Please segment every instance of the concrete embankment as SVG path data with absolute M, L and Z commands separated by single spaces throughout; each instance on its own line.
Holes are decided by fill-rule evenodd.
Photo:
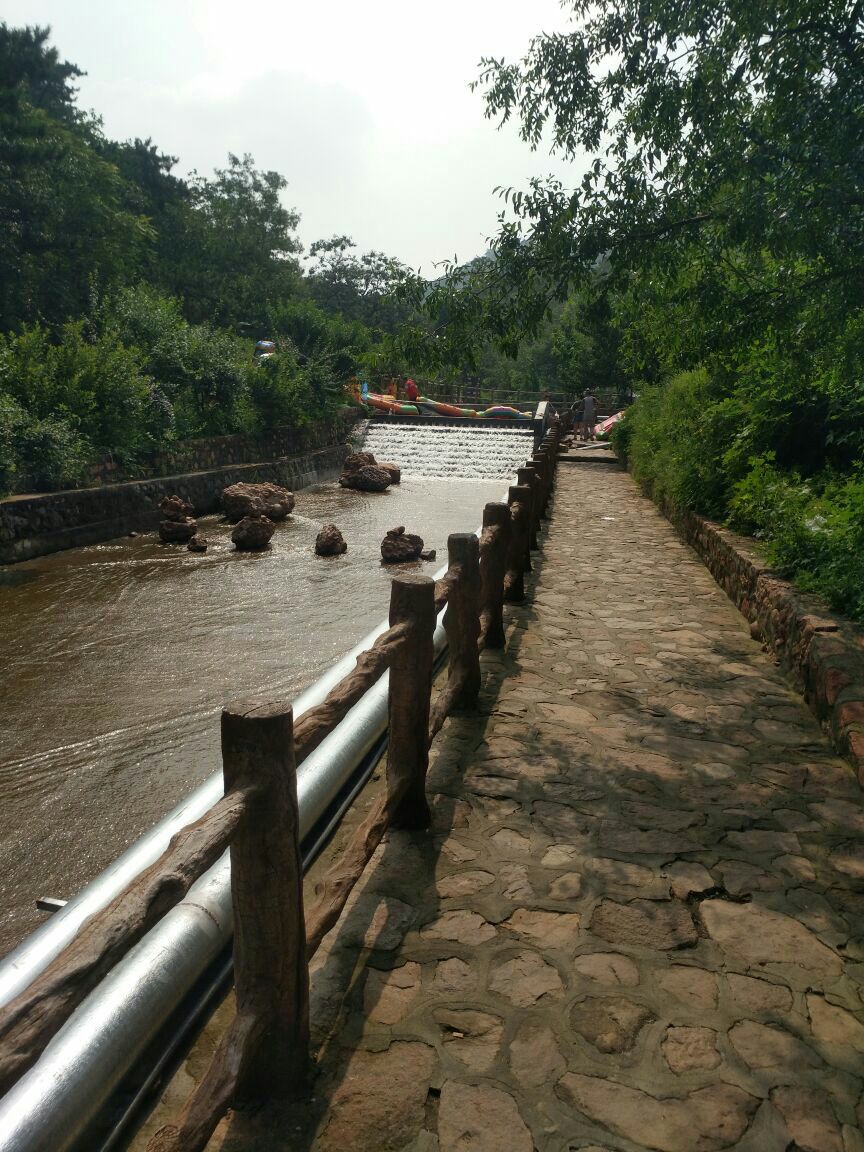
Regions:
M 219 460 L 221 453 L 212 450 L 209 457 L 218 466 L 178 470 L 176 474 L 44 494 L 14 496 L 0 502 L 0 564 L 9 564 L 70 548 L 102 542 L 132 531 L 154 530 L 159 519 L 158 504 L 163 497 L 175 492 L 192 503 L 198 516 L 219 510 L 222 488 L 238 482 L 275 482 L 296 490 L 335 478 L 348 449 L 344 442 L 352 425 L 341 421 L 308 437 L 298 438 L 298 448 L 306 441 L 306 450 L 274 457 L 260 456 L 249 461 L 237 461 L 235 438 L 221 438 L 233 448 L 227 459 Z M 244 445 L 246 453 L 254 453 L 255 443 L 250 437 Z

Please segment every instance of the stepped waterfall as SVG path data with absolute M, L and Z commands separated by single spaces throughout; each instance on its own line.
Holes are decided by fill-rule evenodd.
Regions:
M 370 421 L 365 433 L 362 447 L 375 455 L 376 459 L 396 462 L 407 476 L 450 479 L 509 479 L 532 453 L 533 435 L 531 427 L 496 426 L 466 427 L 433 424 L 379 423 Z

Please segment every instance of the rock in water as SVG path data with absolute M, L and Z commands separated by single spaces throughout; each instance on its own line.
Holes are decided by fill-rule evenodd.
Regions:
M 423 551 L 424 543 L 421 537 L 414 534 L 406 533 L 403 525 L 388 531 L 381 544 L 381 552 L 383 563 L 402 563 L 419 559 Z
M 343 463 L 342 470 L 343 473 L 348 473 L 356 471 L 365 466 L 376 466 L 376 460 L 373 454 L 369 452 L 359 451 L 348 455 Z
M 268 547 L 271 538 L 275 530 L 275 524 L 270 519 L 263 515 L 250 515 L 243 518 L 235 527 L 230 538 L 238 550 L 262 550 Z
M 197 534 L 197 521 L 191 517 L 186 516 L 181 519 L 166 519 L 161 521 L 159 525 L 159 535 L 162 542 L 169 543 L 183 543 L 188 541 Z
M 164 517 L 159 525 L 159 535 L 162 542 L 169 543 L 181 543 L 186 542 L 194 536 L 197 530 L 197 524 L 192 515 L 194 510 L 193 505 L 176 494 L 164 497 L 158 506 Z
M 202 535 L 197 533 L 188 541 L 187 548 L 190 552 L 203 553 L 207 551 L 208 545 L 208 540 Z
M 190 502 L 183 500 L 179 495 L 171 495 L 164 498 L 159 505 L 159 509 L 166 520 L 180 522 L 193 516 L 194 512 L 193 506 Z
M 400 467 L 392 463 L 378 462 L 377 467 L 386 471 L 390 475 L 391 483 L 397 485 L 401 483 L 401 471 Z
M 342 473 L 339 482 L 342 487 L 364 491 L 375 492 L 385 491 L 391 485 L 391 478 L 389 473 L 380 467 L 365 465 L 354 471 Z
M 324 526 L 318 534 L 315 543 L 315 553 L 321 556 L 331 556 L 340 555 L 347 551 L 347 544 L 337 526 L 329 524 Z
M 295 495 L 287 488 L 271 483 L 245 483 L 241 482 L 225 488 L 222 494 L 222 502 L 226 517 L 231 522 L 237 522 L 248 516 L 263 515 L 272 521 L 284 520 L 293 510 L 295 505 Z

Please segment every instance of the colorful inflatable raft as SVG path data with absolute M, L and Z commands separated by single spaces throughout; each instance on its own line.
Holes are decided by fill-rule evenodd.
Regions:
M 366 398 L 366 403 L 371 407 L 377 410 L 393 414 L 418 416 L 419 412 L 418 405 L 400 402 L 387 395 L 369 393 Z
M 614 426 L 624 418 L 624 411 L 620 411 L 596 424 L 595 429 L 595 435 L 599 438 L 606 438 Z
M 421 408 L 435 415 L 477 418 L 491 418 L 530 419 L 533 415 L 529 412 L 522 412 L 509 406 L 495 405 L 483 410 L 479 410 L 435 401 L 425 397 L 419 397 L 417 403 Z
M 435 401 L 425 397 L 418 397 L 416 403 L 403 403 L 388 395 L 369 392 L 364 402 L 374 409 L 390 414 L 416 416 L 422 413 L 435 416 L 481 419 L 520 419 L 531 420 L 533 413 L 520 411 L 513 407 L 502 405 L 494 405 L 484 410 L 476 410 L 471 408 Z

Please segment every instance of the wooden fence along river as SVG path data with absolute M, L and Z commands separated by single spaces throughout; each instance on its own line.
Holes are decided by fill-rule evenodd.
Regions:
M 226 1109 L 246 1101 L 291 1097 L 303 1093 L 309 1059 L 308 965 L 327 933 L 335 926 L 351 892 L 389 827 L 428 828 L 430 816 L 425 790 L 430 745 L 451 712 L 475 706 L 481 683 L 479 656 L 482 648 L 504 648 L 503 604 L 524 599 L 524 580 L 554 481 L 559 432 L 554 426 L 503 502 L 486 504 L 481 535 L 455 534 L 448 539 L 448 572 L 438 581 L 415 573 L 393 579 L 388 630 L 358 659 L 354 670 L 294 725 L 291 704 L 258 699 L 231 703 L 221 713 L 224 796 L 204 817 L 177 833 L 160 859 L 138 877 L 103 910 L 86 921 L 73 941 L 25 991 L 0 1011 L 0 1096 L 32 1066 L 73 1011 L 119 961 L 230 847 L 233 905 L 236 1014 L 201 1082 L 192 1093 L 176 1123 L 162 1128 L 152 1139 L 148 1152 L 196 1152 L 204 1147 Z M 318 886 L 314 905 L 304 913 L 296 766 L 324 740 L 388 668 L 390 672 L 386 790 Z M 432 705 L 433 641 L 437 615 L 446 604 L 444 623 L 449 650 L 447 683 Z

